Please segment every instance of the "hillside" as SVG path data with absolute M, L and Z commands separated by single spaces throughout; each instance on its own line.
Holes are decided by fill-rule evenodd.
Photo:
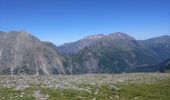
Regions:
M 64 74 L 65 72 L 62 62 L 63 62 L 63 59 L 57 48 L 53 44 L 45 42 L 40 41 L 39 39 L 33 36 L 26 32 L 22 32 L 12 31 L 7 33 L 5 32 L 0 32 L 0 74 L 38 74 L 36 75 L 43 74 L 57 74 L 61 73 Z
M 157 64 L 165 60 L 170 57 L 170 36 L 164 36 L 153 38 L 146 40 L 136 40 L 132 37 L 124 33 L 119 32 L 117 33 L 112 33 L 108 35 L 97 35 L 89 36 L 80 40 L 60 46 L 59 47 L 60 52 L 64 55 L 67 60 L 68 60 L 67 65 L 73 67 L 74 71 L 69 73 L 73 73 L 103 73 L 113 73 L 128 72 L 128 70 L 132 70 L 136 67 L 143 69 L 141 71 L 145 70 L 148 71 L 147 67 L 144 68 L 143 66 L 148 66 Z M 155 69 L 158 70 L 160 69 Z

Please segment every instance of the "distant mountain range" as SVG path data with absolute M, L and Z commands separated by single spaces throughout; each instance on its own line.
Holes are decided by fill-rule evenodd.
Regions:
M 113 73 L 128 72 L 133 70 L 137 67 L 140 67 L 152 65 L 159 63 L 169 58 L 170 58 L 170 36 L 163 36 L 149 39 L 145 40 L 136 40 L 132 37 L 124 33 L 119 32 L 117 33 L 112 33 L 108 35 L 99 35 L 89 36 L 80 40 L 71 43 L 65 44 L 59 47 L 60 52 L 61 52 L 64 56 L 65 54 L 67 59 L 71 60 L 70 64 L 66 64 L 73 67 L 79 71 L 75 71 L 77 72 L 86 73 L 92 72 L 97 73 Z M 146 70 L 147 72 L 147 67 Z M 143 71 L 145 70 L 140 70 Z
M 75 42 L 65 44 L 58 47 L 51 43 L 47 42 L 43 42 L 26 32 L 10 31 L 12 32 L 0 32 L 0 74 L 72 74 L 95 73 L 110 73 L 133 72 L 150 72 L 159 71 L 163 72 L 165 69 L 169 68 L 167 64 L 169 60 L 170 56 L 170 36 L 162 36 L 145 40 L 136 40 L 132 37 L 124 33 L 119 32 L 115 33 L 112 33 L 108 35 L 101 34 L 97 35 L 89 36 Z

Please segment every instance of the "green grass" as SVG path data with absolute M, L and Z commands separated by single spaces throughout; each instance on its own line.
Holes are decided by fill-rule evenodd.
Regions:
M 85 87 L 85 88 L 89 87 L 91 88 L 90 90 L 91 92 L 77 90 L 69 89 L 60 89 L 44 88 L 42 89 L 42 93 L 46 95 L 47 93 L 50 97 L 49 100 L 93 100 L 94 97 L 95 99 L 96 100 L 169 100 L 170 98 L 170 79 L 166 80 L 164 80 L 160 82 L 152 84 L 137 84 L 133 83 L 118 85 L 117 84 L 118 90 L 113 89 L 115 88 L 111 88 L 107 85 L 104 85 L 100 87 L 96 86 L 82 84 L 81 87 Z
M 124 98 L 126 100 L 136 100 L 134 99 L 141 100 L 169 100 L 170 98 L 170 79 L 166 80 L 163 80 L 162 82 L 151 84 L 134 84 L 122 85 L 118 86 L 122 89 L 118 90 L 118 92 L 120 99 L 121 100 Z
M 59 89 L 45 88 L 41 89 L 41 91 L 44 95 L 48 94 L 50 96 L 49 99 L 50 100 L 93 100 L 91 99 L 95 98 L 95 100 L 114 100 L 113 97 L 114 99 L 113 95 L 114 97 L 113 93 L 114 93 L 112 89 L 108 88 L 108 86 L 101 86 L 100 88 L 94 87 L 91 86 L 91 90 L 89 92 L 87 91 L 81 90 L 65 89 Z
M 35 99 L 32 95 L 33 91 L 32 88 L 28 88 L 24 90 L 16 90 L 12 88 L 0 88 L 0 100 L 34 100 Z M 23 97 L 19 97 L 22 95 L 23 95 Z M 22 94 L 23 93 L 25 94 Z

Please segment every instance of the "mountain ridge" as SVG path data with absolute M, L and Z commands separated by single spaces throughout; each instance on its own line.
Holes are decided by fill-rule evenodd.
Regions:
M 149 39 L 145 40 L 137 40 L 134 38 L 124 33 L 117 32 L 119 33 L 112 33 L 108 35 L 103 36 L 97 39 L 89 40 L 84 39 L 84 38 L 77 41 L 69 44 L 68 43 L 66 47 L 64 46 L 60 46 L 59 49 L 62 54 L 65 55 L 71 59 L 73 63 L 70 65 L 74 66 L 78 66 L 74 68 L 80 71 L 81 69 L 85 71 L 83 72 L 87 72 L 91 70 L 90 72 L 101 72 L 99 73 L 106 72 L 110 72 L 108 73 L 115 72 L 125 72 L 138 66 L 149 65 L 155 64 L 156 62 L 158 63 L 163 61 L 170 57 L 170 38 L 168 35 L 167 37 L 163 36 Z M 165 41 L 164 38 L 168 38 Z
M 0 74 L 47 74 L 47 75 L 54 74 L 72 74 L 95 73 L 115 73 L 128 72 L 133 69 L 137 67 L 140 69 L 139 67 L 143 68 L 143 66 L 148 65 L 153 65 L 163 61 L 170 58 L 170 36 L 163 36 L 149 39 L 145 40 L 138 40 L 126 34 L 121 32 L 113 33 L 106 35 L 103 34 L 88 36 L 77 41 L 66 44 L 58 47 L 51 42 L 43 41 L 26 32 L 16 31 L 12 31 L 8 32 L 0 32 Z M 143 70 L 138 71 L 144 71 Z M 147 66 L 146 69 L 147 71 Z M 154 67 L 157 68 L 159 67 Z

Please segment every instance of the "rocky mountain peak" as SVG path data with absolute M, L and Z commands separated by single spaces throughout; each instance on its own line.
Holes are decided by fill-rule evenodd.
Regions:
M 92 39 L 90 40 L 98 39 L 106 36 L 103 34 L 99 34 L 97 35 L 93 35 L 83 38 L 86 39 Z
M 130 36 L 125 33 L 119 32 L 115 32 L 117 33 L 112 33 L 107 36 L 114 38 L 121 39 L 136 40 L 134 38 Z

